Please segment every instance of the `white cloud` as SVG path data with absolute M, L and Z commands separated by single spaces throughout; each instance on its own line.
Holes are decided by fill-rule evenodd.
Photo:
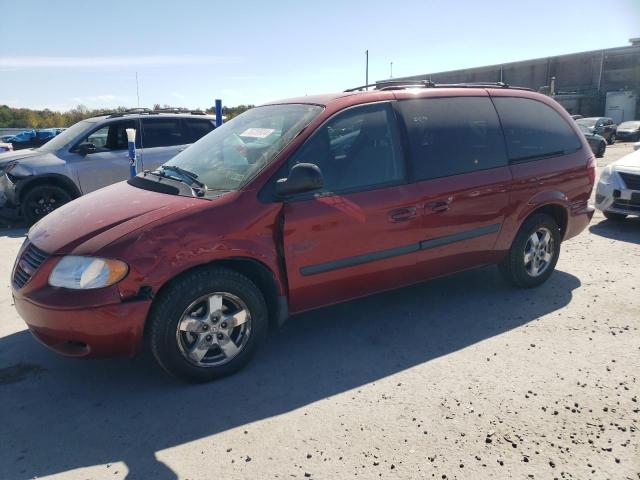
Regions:
M 141 56 L 105 56 L 101 57 L 89 56 L 76 57 L 60 56 L 6 56 L 0 57 L 0 68 L 59 68 L 92 67 L 133 67 L 179 65 L 197 65 L 238 63 L 240 58 L 200 55 L 143 55 Z

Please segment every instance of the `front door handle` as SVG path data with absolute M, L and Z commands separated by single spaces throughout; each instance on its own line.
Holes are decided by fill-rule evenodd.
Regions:
M 448 210 L 449 208 L 450 200 L 444 200 L 442 201 L 436 201 L 427 203 L 425 206 L 426 209 L 429 209 L 435 212 L 443 212 Z
M 417 210 L 415 206 L 411 206 L 409 207 L 404 207 L 392 210 L 388 214 L 389 220 L 395 223 L 407 221 L 416 216 L 416 212 Z

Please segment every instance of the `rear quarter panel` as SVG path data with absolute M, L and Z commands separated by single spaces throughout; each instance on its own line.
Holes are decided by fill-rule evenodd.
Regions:
M 491 97 L 522 97 L 542 102 L 554 109 L 572 129 L 582 145 L 580 149 L 571 154 L 523 162 L 510 164 L 513 180 L 510 199 L 512 215 L 507 218 L 496 245 L 496 250 L 508 250 L 522 223 L 532 212 L 545 205 L 558 205 L 565 209 L 568 223 L 565 232 L 566 239 L 580 232 L 586 225 L 582 216 L 584 210 L 588 208 L 588 202 L 593 185 L 588 172 L 588 164 L 593 155 L 586 139 L 575 122 L 561 105 L 548 97 L 534 92 L 519 91 L 515 95 L 513 90 L 490 89 Z

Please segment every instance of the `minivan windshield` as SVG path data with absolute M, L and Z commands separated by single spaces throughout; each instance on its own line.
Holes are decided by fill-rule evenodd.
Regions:
M 241 187 L 266 165 L 323 110 L 322 106 L 307 104 L 278 104 L 252 108 L 212 131 L 166 163 L 164 167 L 178 167 L 184 171 L 197 175 L 197 180 L 205 185 L 207 190 L 235 190 Z
M 53 153 L 72 141 L 80 134 L 91 127 L 95 122 L 87 120 L 83 120 L 66 129 L 46 143 L 39 148 L 39 151 L 47 153 Z

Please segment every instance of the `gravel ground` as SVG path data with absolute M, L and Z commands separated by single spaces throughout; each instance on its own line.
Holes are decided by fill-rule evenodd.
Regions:
M 15 253 L 23 239 L 24 229 L 0 230 L 0 405 L 0 479 L 20 479 L 49 476 L 68 479 L 353 478 L 639 479 L 640 365 L 640 218 L 616 225 L 597 213 L 587 231 L 563 245 L 556 272 L 545 285 L 533 290 L 516 290 L 505 284 L 493 268 L 485 268 L 298 316 L 272 336 L 249 367 L 236 376 L 207 385 L 187 386 L 168 378 L 144 355 L 134 359 L 71 360 L 49 352 L 33 340 L 13 309 L 8 278 Z M 629 143 L 610 147 L 600 167 L 632 150 Z

